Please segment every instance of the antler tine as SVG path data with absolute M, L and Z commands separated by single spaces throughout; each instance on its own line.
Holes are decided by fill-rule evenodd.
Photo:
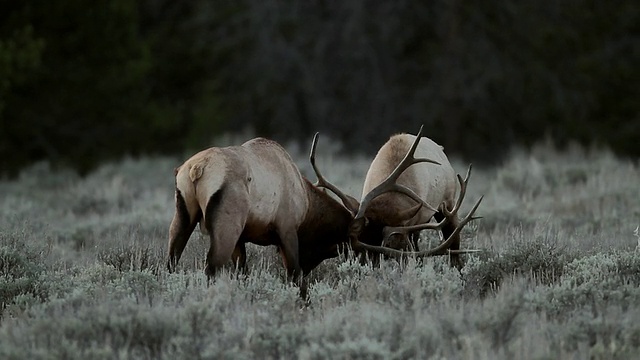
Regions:
M 353 214 L 358 210 L 359 204 L 355 203 L 354 204 L 354 200 L 345 194 L 335 186 L 326 180 L 320 172 L 316 164 L 315 160 L 315 156 L 319 135 L 317 131 L 313 138 L 311 149 L 309 157 L 309 160 L 316 175 L 317 181 L 313 185 L 317 187 L 322 187 L 327 189 L 333 192 L 337 196 L 338 196 L 346 208 Z
M 452 210 L 448 210 L 445 203 L 442 203 L 440 207 L 442 213 L 446 215 L 442 221 L 438 223 L 425 223 L 408 226 L 386 227 L 384 228 L 385 238 L 394 234 L 399 234 L 406 236 L 410 233 L 427 229 L 439 230 L 451 217 L 456 216 L 460 208 L 466 194 L 467 185 L 472 167 L 471 163 L 463 180 L 459 174 L 455 175 L 460 185 L 460 193 Z M 476 220 L 479 217 L 475 217 L 470 220 Z
M 466 194 L 467 187 L 471 172 L 472 168 L 472 164 L 470 164 L 467 170 L 464 180 L 462 178 L 459 174 L 456 175 L 460 186 L 460 192 L 457 200 L 455 205 L 452 210 L 448 210 L 444 205 L 442 211 L 446 217 L 451 217 L 457 214 L 460 209 L 462 203 Z
M 438 211 L 438 210 L 419 197 L 414 191 L 407 187 L 403 185 L 397 184 L 388 177 L 388 178 L 375 188 L 366 195 L 361 204 L 355 217 L 360 218 L 363 216 L 366 209 L 370 202 L 375 198 L 385 193 L 390 192 L 398 192 L 406 195 L 423 206 L 433 211 Z
M 404 256 L 410 255 L 418 257 L 425 257 L 443 255 L 454 254 L 475 253 L 482 250 L 471 249 L 467 250 L 451 250 L 449 249 L 455 237 L 457 237 L 465 225 L 469 222 L 479 218 L 474 216 L 474 214 L 483 199 L 483 196 L 481 196 L 466 216 L 461 220 L 459 224 L 446 240 L 436 247 L 428 250 L 416 252 L 398 250 L 382 246 L 376 246 L 363 243 L 359 241 L 356 237 L 352 237 L 351 241 L 351 245 L 354 250 L 359 251 L 365 250 L 391 257 L 396 258 L 400 258 Z
M 357 211 L 356 218 L 360 218 L 364 216 L 365 211 L 371 201 L 384 193 L 393 191 L 402 193 L 410 197 L 417 202 L 421 203 L 426 207 L 434 211 L 438 211 L 423 200 L 412 190 L 404 186 L 396 184 L 396 182 L 403 172 L 412 165 L 419 163 L 430 163 L 440 165 L 442 165 L 437 161 L 425 158 L 415 158 L 414 155 L 418 145 L 422 137 L 423 127 L 425 126 L 422 125 L 412 145 L 407 153 L 401 161 L 387 178 L 381 183 L 369 192 L 362 201 Z
M 454 240 L 460 233 L 464 226 L 471 221 L 478 219 L 478 217 L 473 217 L 476 211 L 482 201 L 484 196 L 481 196 L 477 201 L 473 207 L 465 217 L 461 219 L 458 225 L 445 241 L 435 248 L 427 251 L 425 255 L 420 256 L 424 256 L 443 255 L 449 253 L 449 248 Z
M 415 232 L 428 229 L 433 230 L 437 230 L 441 229 L 443 225 L 447 223 L 448 219 L 445 217 L 442 221 L 435 223 L 424 223 L 415 225 L 405 226 L 387 226 L 383 228 L 383 233 L 385 239 L 392 235 L 396 234 L 400 234 L 406 237 L 410 234 Z

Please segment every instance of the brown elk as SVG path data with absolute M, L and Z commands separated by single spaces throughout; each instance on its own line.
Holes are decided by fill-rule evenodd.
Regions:
M 352 248 L 356 251 L 367 251 L 394 257 L 405 255 L 407 246 L 418 256 L 450 255 L 452 264 L 459 268 L 463 266 L 459 254 L 471 252 L 475 250 L 460 250 L 460 231 L 468 222 L 478 218 L 473 216 L 481 201 L 482 196 L 476 203 L 468 215 L 459 220 L 457 215 L 466 192 L 471 165 L 464 180 L 460 176 L 456 175 L 441 146 L 422 135 L 422 126 L 417 135 L 402 134 L 394 135 L 381 148 L 369 168 L 363 188 L 361 203 L 357 207 L 349 206 L 354 215 L 349 231 Z M 425 229 L 440 229 L 445 240 L 436 248 L 420 252 L 417 247 L 418 232 Z M 329 188 L 341 198 L 345 196 L 335 186 Z M 312 163 L 318 177 L 322 178 L 313 161 L 313 146 L 312 148 Z M 456 181 L 460 186 L 460 193 L 456 201 Z M 433 216 L 438 223 L 428 223 Z
M 261 245 L 276 245 L 279 249 L 289 276 L 296 278 L 303 273 L 308 273 L 322 261 L 338 255 L 338 244 L 348 242 L 348 227 L 353 218 L 353 214 L 337 201 L 303 177 L 287 152 L 277 142 L 257 137 L 241 145 L 222 148 L 213 147 L 197 153 L 176 169 L 175 212 L 169 231 L 168 258 L 167 266 L 170 271 L 174 270 L 189 239 L 197 224 L 203 225 L 210 238 L 210 246 L 206 259 L 205 273 L 210 276 L 231 260 L 244 269 L 246 257 L 245 243 L 249 242 Z M 351 204 L 358 202 L 353 198 L 343 195 L 342 200 Z

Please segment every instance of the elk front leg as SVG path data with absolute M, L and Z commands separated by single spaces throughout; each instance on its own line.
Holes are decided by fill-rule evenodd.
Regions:
M 287 274 L 288 281 L 295 283 L 300 288 L 300 298 L 307 303 L 308 300 L 308 282 L 302 271 L 300 264 L 299 249 L 298 238 L 296 232 L 290 231 L 281 235 L 280 251 Z
M 288 231 L 279 231 L 280 243 L 280 250 L 284 265 L 286 269 L 289 280 L 297 282 L 302 274 L 299 262 L 299 257 L 298 238 L 296 232 L 292 230 Z
M 417 231 L 410 234 L 409 237 L 412 248 L 411 250 L 414 251 L 419 251 L 418 243 L 420 238 L 420 233 L 421 232 Z
M 454 213 L 443 225 L 441 230 L 444 239 L 448 239 L 455 230 L 459 224 L 459 220 Z M 460 254 L 450 254 L 451 265 L 456 267 L 460 271 L 464 266 L 464 261 Z M 449 249 L 450 250 L 460 250 L 460 234 L 458 233 L 454 238 Z M 434 214 L 435 219 L 439 222 L 445 218 L 445 215 L 439 212 Z
M 232 260 L 237 269 L 243 272 L 246 272 L 246 250 L 245 241 L 242 239 L 240 239 L 237 244 L 232 254 Z

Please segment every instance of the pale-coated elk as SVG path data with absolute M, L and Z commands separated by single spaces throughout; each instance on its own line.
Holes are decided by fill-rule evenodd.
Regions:
M 256 138 L 241 145 L 221 148 L 213 147 L 197 153 L 176 169 L 175 212 L 169 231 L 168 258 L 167 266 L 170 271 L 174 270 L 193 231 L 198 223 L 204 226 L 210 238 L 210 245 L 206 260 L 205 273 L 210 276 L 232 259 L 241 268 L 245 267 L 246 254 L 245 243 L 249 242 L 261 245 L 274 245 L 278 247 L 289 276 L 295 278 L 310 271 L 324 260 L 338 255 L 338 244 L 348 242 L 348 228 L 353 218 L 352 213 L 332 197 L 303 177 L 287 152 L 276 142 L 262 138 Z M 356 199 L 343 195 L 342 200 L 348 203 L 357 203 Z
M 423 126 L 417 135 L 401 134 L 392 136 L 381 148 L 372 162 L 367 173 L 360 204 L 356 208 L 350 207 L 354 215 L 349 231 L 352 248 L 356 251 L 366 250 L 375 253 L 393 257 L 399 257 L 407 254 L 407 247 L 413 255 L 422 256 L 450 255 L 452 264 L 461 269 L 463 265 L 459 255 L 475 250 L 460 250 L 460 232 L 467 223 L 478 218 L 473 216 L 481 201 L 482 196 L 476 203 L 468 215 L 460 220 L 457 215 L 465 195 L 471 168 L 471 165 L 464 180 L 455 173 L 441 146 L 422 135 Z M 418 251 L 417 241 L 419 232 L 425 229 L 440 229 L 444 239 L 437 247 L 424 251 Z M 329 188 L 340 197 L 344 196 L 337 188 Z M 458 183 L 460 190 L 457 200 L 455 196 Z M 322 178 L 315 166 L 317 177 Z M 431 218 L 435 219 L 437 223 L 430 223 Z

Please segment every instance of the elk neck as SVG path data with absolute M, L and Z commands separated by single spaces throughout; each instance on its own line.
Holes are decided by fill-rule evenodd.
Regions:
M 298 229 L 298 233 L 300 264 L 304 274 L 309 272 L 324 260 L 338 256 L 340 244 L 346 244 L 348 241 L 348 230 L 353 217 L 352 215 L 341 203 L 311 184 L 305 178 L 304 182 L 307 189 L 308 202 L 309 206 L 305 217 L 302 223 Z
M 348 240 L 347 234 L 350 223 L 353 218 L 351 214 L 340 202 L 321 190 L 313 186 L 308 180 L 304 180 L 307 191 L 309 202 L 309 206 L 304 220 L 300 227 L 299 232 L 308 235 L 304 238 L 309 239 L 315 244 L 321 244 L 334 245 Z

